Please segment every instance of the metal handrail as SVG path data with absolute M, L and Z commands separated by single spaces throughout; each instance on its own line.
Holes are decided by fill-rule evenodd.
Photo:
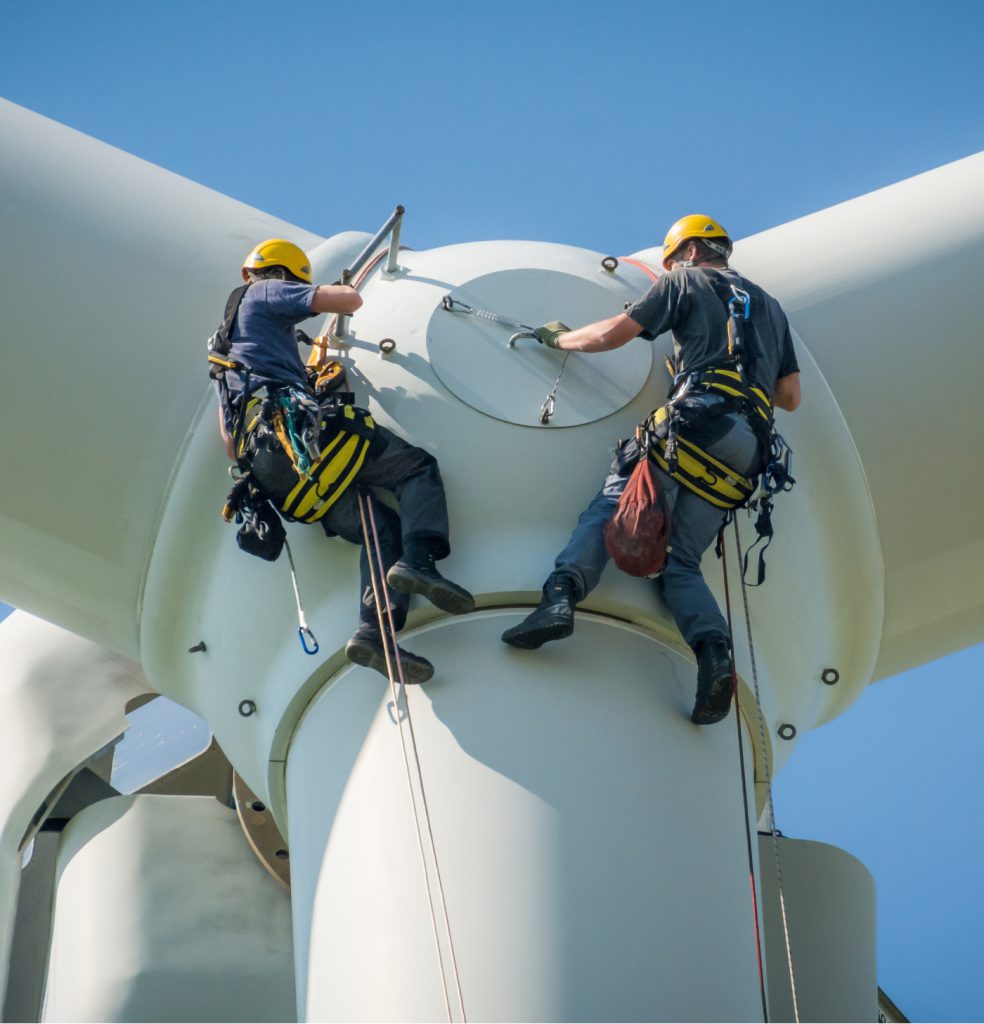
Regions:
M 358 273 L 374 255 L 380 243 L 390 234 L 390 243 L 385 269 L 385 273 L 393 273 L 397 268 L 397 260 L 402 224 L 405 208 L 398 204 L 383 225 L 366 245 L 350 266 L 341 273 L 341 284 L 350 285 Z M 347 334 L 350 314 L 339 314 L 336 319 L 335 337 L 341 339 Z

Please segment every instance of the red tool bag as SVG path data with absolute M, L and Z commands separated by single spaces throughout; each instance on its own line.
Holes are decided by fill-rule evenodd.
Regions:
M 605 545 L 609 555 L 621 570 L 633 576 L 650 577 L 659 575 L 665 568 L 669 547 L 670 515 L 660 490 L 655 467 L 644 449 L 622 493 L 614 516 L 605 529 Z

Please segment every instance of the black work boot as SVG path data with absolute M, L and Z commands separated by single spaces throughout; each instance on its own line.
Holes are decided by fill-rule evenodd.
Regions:
M 388 678 L 388 673 L 382 637 L 376 623 L 361 622 L 355 633 L 346 645 L 346 656 L 350 662 L 373 669 Z M 405 683 L 421 683 L 430 680 L 434 673 L 434 666 L 426 659 L 398 647 Z
M 697 647 L 698 675 L 697 694 L 691 720 L 694 724 L 703 725 L 716 723 L 727 716 L 731 706 L 734 684 L 729 646 L 725 637 L 712 637 L 701 642 Z
M 474 597 L 465 589 L 442 576 L 435 566 L 435 557 L 432 552 L 421 549 L 407 551 L 398 561 L 391 566 L 386 575 L 386 583 L 395 590 L 408 594 L 418 594 L 424 597 L 438 608 L 451 614 L 467 614 L 475 609 Z
M 566 638 L 574 632 L 575 587 L 569 576 L 550 576 L 544 585 L 543 594 L 539 606 L 519 624 L 506 630 L 501 637 L 502 641 L 512 646 L 524 649 L 537 649 L 545 642 Z

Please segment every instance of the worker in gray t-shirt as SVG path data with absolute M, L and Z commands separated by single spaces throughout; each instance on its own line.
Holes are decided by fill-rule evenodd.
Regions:
M 771 405 L 792 412 L 800 402 L 799 370 L 786 317 L 777 301 L 727 265 L 733 245 L 725 230 L 712 218 L 691 214 L 673 224 L 663 245 L 663 266 L 667 270 L 637 302 L 619 315 L 573 330 L 556 321 L 537 329 L 536 337 L 547 346 L 567 351 L 602 352 L 618 348 L 640 335 L 651 340 L 667 330 L 672 331 L 677 379 L 731 365 L 728 342 L 729 299 L 734 295 L 733 286 L 749 297 L 741 367 L 748 384 L 760 390 Z M 696 724 L 710 724 L 725 718 L 731 705 L 732 687 L 728 626 L 700 572 L 701 557 L 720 529 L 726 512 L 660 469 L 658 480 L 672 515 L 667 564 L 657 583 L 683 637 L 695 652 L 698 664 L 697 696 L 691 719 Z M 504 643 L 531 650 L 574 632 L 574 608 L 597 584 L 608 559 L 603 533 L 617 506 L 628 477 L 618 458 L 599 492 L 585 511 L 544 585 L 541 603 L 523 622 L 503 632 Z M 704 451 L 748 479 L 764 469 L 763 433 L 754 427 L 748 411 L 711 389 L 687 398 L 689 428 Z

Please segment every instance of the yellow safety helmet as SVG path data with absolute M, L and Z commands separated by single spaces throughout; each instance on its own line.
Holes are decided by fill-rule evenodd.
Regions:
M 727 251 L 721 254 L 727 258 L 731 253 L 733 245 L 727 231 L 716 221 L 709 217 L 698 214 L 683 216 L 671 226 L 665 238 L 663 246 L 663 268 L 669 270 L 668 262 L 671 256 L 689 239 L 705 239 L 722 238 Z
M 268 239 L 257 245 L 246 258 L 242 267 L 243 278 L 246 279 L 248 270 L 253 270 L 282 265 L 298 278 L 307 283 L 312 283 L 312 273 L 309 259 L 305 252 L 296 245 L 284 239 Z

